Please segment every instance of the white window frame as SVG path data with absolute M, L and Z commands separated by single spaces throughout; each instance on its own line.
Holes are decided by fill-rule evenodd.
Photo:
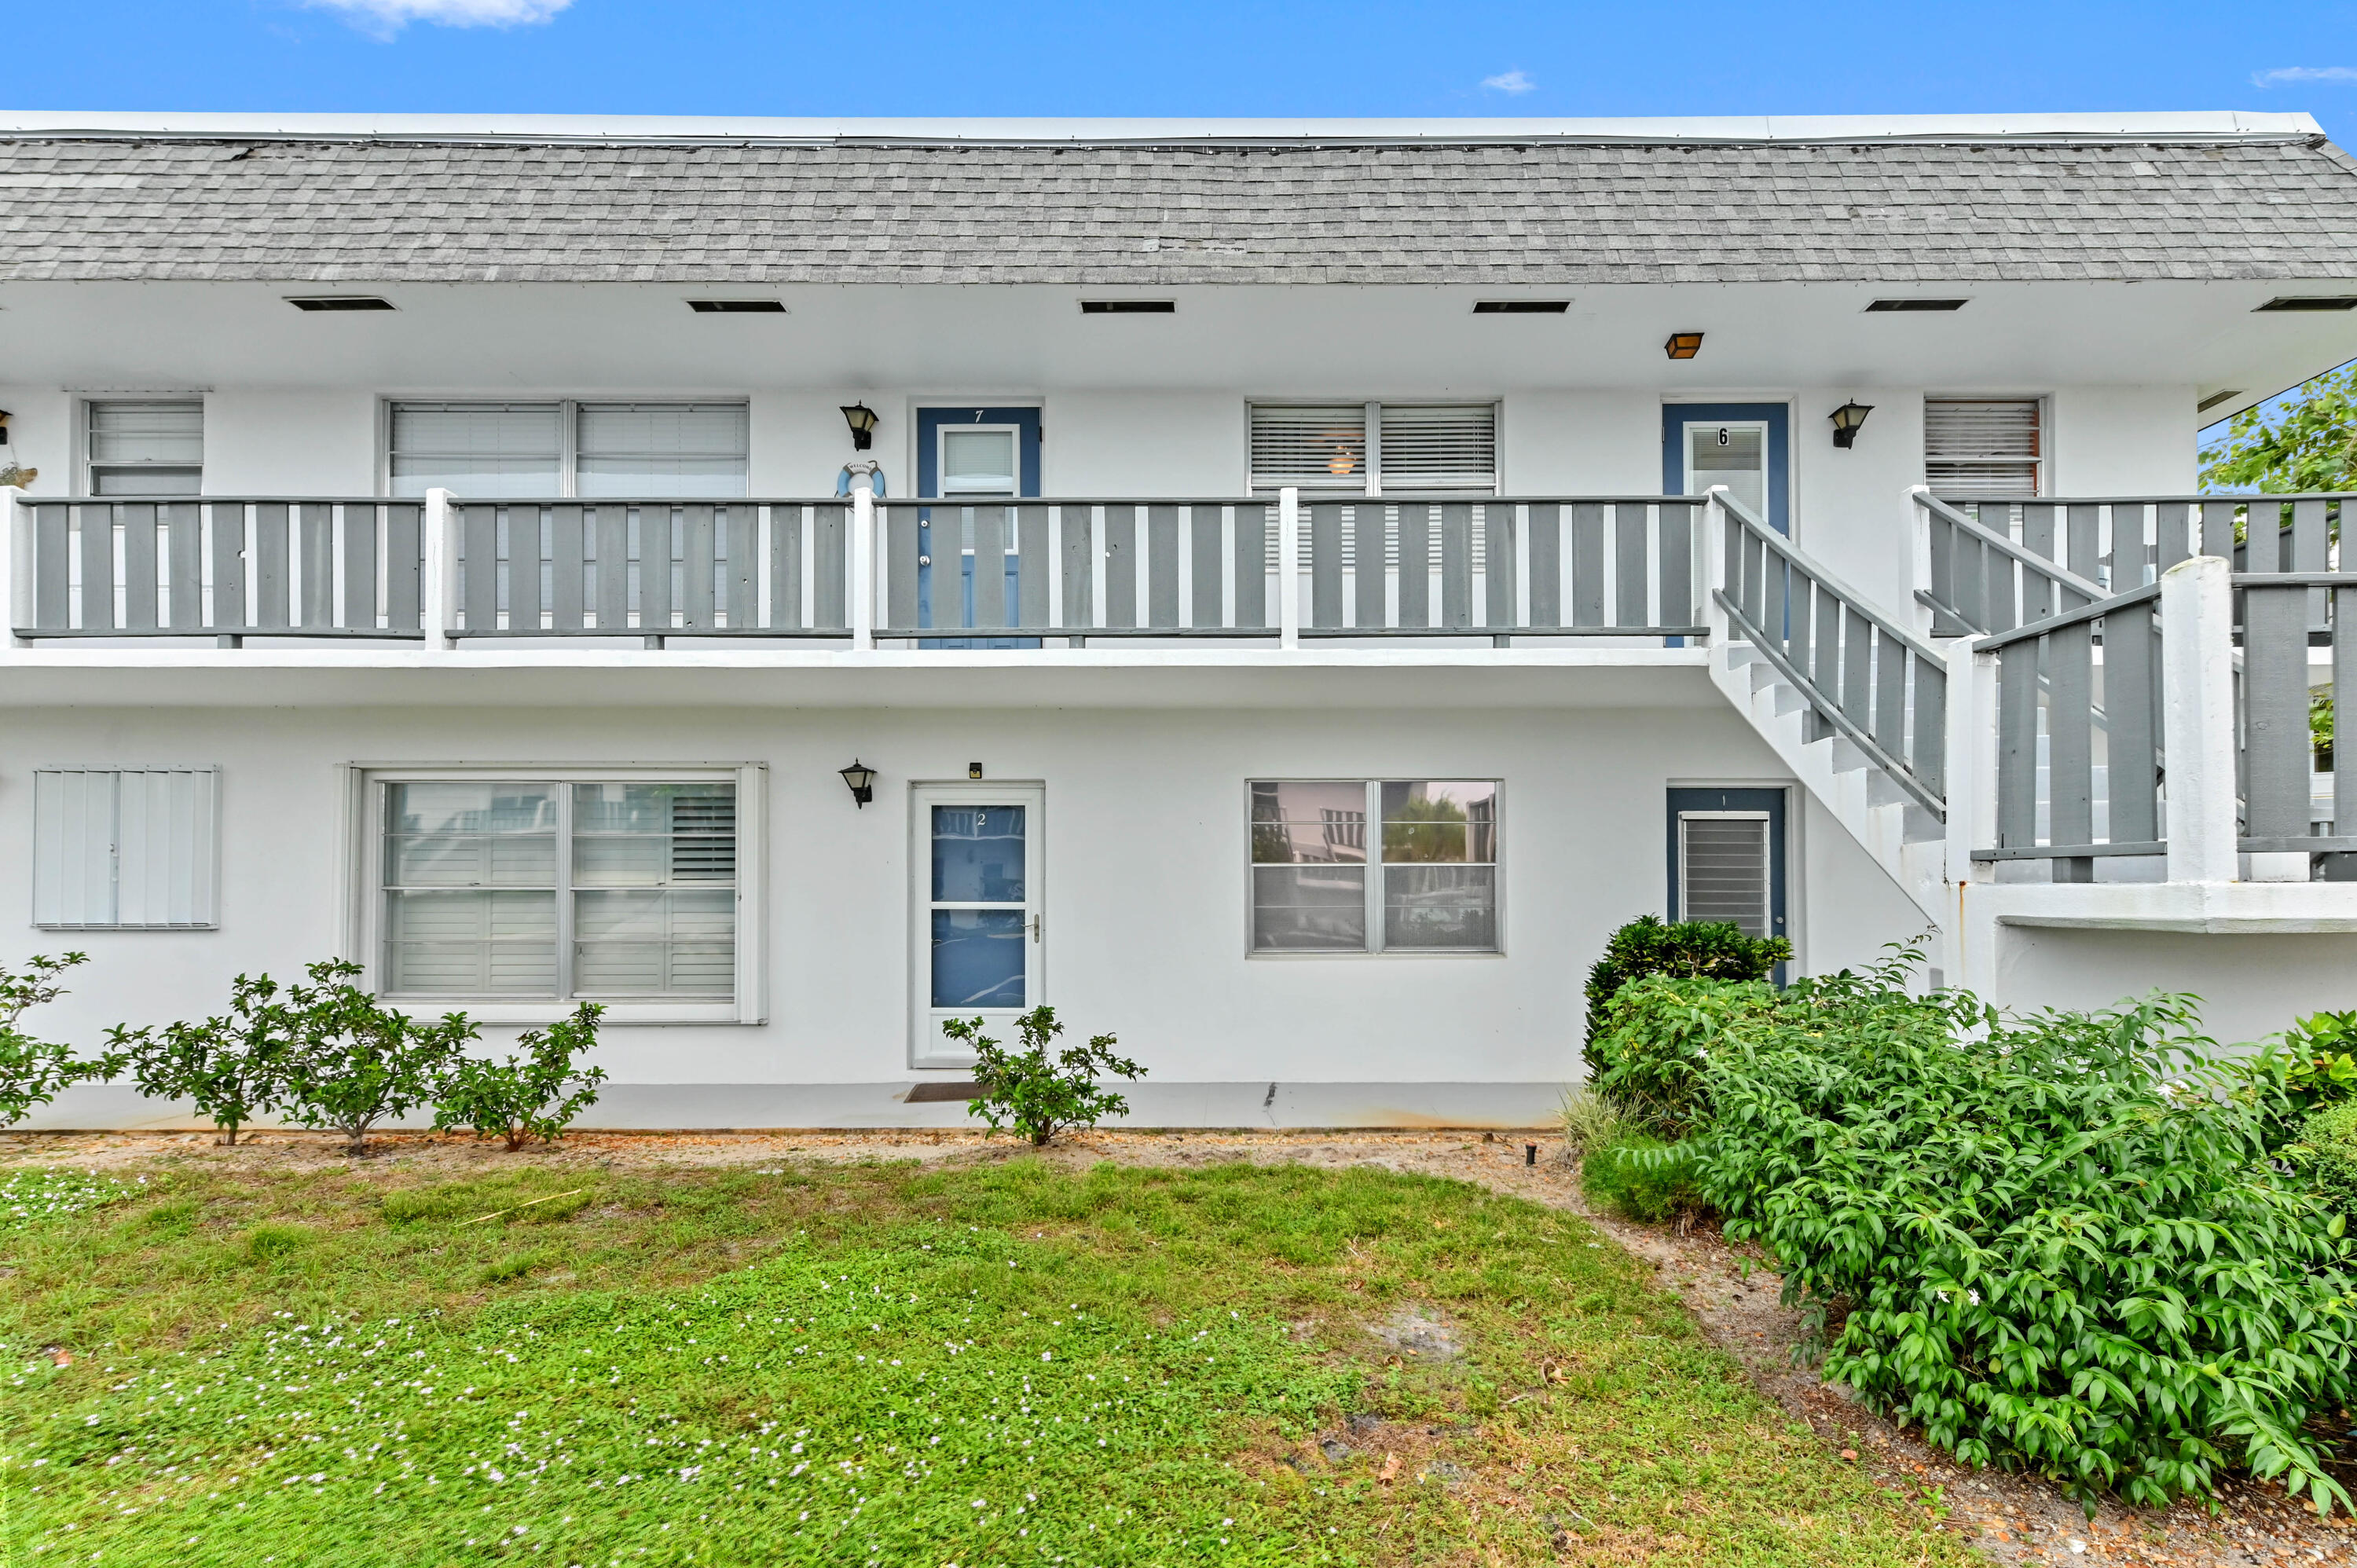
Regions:
M 1243 781 L 1243 947 L 1245 958 L 1254 961 L 1362 961 L 1372 960 L 1445 961 L 1499 959 L 1508 955 L 1507 933 L 1504 786 L 1501 776 L 1428 772 L 1413 776 L 1394 773 L 1378 776 L 1254 775 Z M 1366 793 L 1366 947 L 1360 950 L 1268 950 L 1255 946 L 1256 903 L 1254 868 L 1264 864 L 1253 859 L 1252 834 L 1253 789 L 1258 784 L 1362 785 Z M 1388 864 L 1382 859 L 1382 787 L 1387 783 L 1429 781 L 1488 783 L 1494 787 L 1496 858 L 1487 864 L 1492 871 L 1492 921 L 1497 941 L 1490 948 L 1392 948 L 1384 946 L 1383 872 Z
M 72 432 L 73 475 L 80 487 L 76 494 L 96 496 L 99 471 L 131 472 L 145 467 L 178 471 L 191 466 L 184 463 L 124 463 L 98 460 L 94 456 L 91 427 L 94 410 L 102 406 L 172 405 L 195 407 L 199 411 L 200 448 L 197 464 L 198 495 L 203 494 L 206 462 L 202 447 L 208 400 L 201 392 L 130 392 L 78 394 L 75 398 Z M 111 499 L 136 500 L 147 499 L 133 495 L 119 495 Z M 184 496 L 155 499 L 193 499 Z
M 557 499 L 577 498 L 580 413 L 582 406 L 726 405 L 743 408 L 747 418 L 746 485 L 742 497 L 715 499 L 741 499 L 751 496 L 752 443 L 749 399 L 742 395 L 693 396 L 640 396 L 627 394 L 587 396 L 490 396 L 475 393 L 389 395 L 379 400 L 377 478 L 379 495 L 393 496 L 393 437 L 396 410 L 404 406 L 436 405 L 447 408 L 555 406 L 558 415 Z
M 143 767 L 50 765 L 35 768 L 32 858 L 27 878 L 30 922 L 36 929 L 54 930 L 165 931 L 218 929 L 221 870 L 221 769 L 216 766 L 146 766 Z M 193 897 L 190 920 L 126 921 L 121 918 L 121 792 L 124 779 L 156 774 L 200 777 L 206 780 L 201 800 L 203 820 L 193 824 L 193 836 L 187 847 L 192 857 Z M 52 829 L 40 811 L 40 776 L 63 774 L 102 775 L 113 779 L 115 819 L 110 825 L 110 844 L 116 918 L 110 920 L 46 920 L 41 918 L 42 886 L 39 868 L 44 854 L 44 838 Z
M 362 963 L 362 986 L 381 994 L 383 982 L 384 886 L 382 843 L 388 784 L 502 781 L 560 783 L 733 781 L 736 785 L 737 832 L 735 995 L 709 1001 L 662 999 L 602 1003 L 606 1024 L 757 1025 L 766 1022 L 766 763 L 684 763 L 673 766 L 577 766 L 358 762 L 346 765 L 348 832 L 345 953 Z M 458 1009 L 481 1025 L 543 1026 L 570 1016 L 581 1001 L 535 998 L 386 997 L 388 1004 L 424 1016 Z
M 1462 398 L 1426 397 L 1362 400 L 1366 435 L 1365 473 L 1362 483 L 1308 484 L 1297 486 L 1306 494 L 1324 498 L 1360 496 L 1381 499 L 1384 494 L 1382 435 L 1383 409 L 1488 407 L 1491 411 L 1493 465 L 1491 482 L 1488 487 L 1449 487 L 1431 493 L 1461 494 L 1470 499 L 1501 494 L 1506 462 L 1502 399 L 1470 396 Z M 1245 489 L 1253 494 L 1275 494 L 1275 488 L 1255 488 L 1252 449 L 1254 411 L 1262 408 L 1311 408 L 1349 406 L 1353 399 L 1286 398 L 1247 398 L 1243 426 Z M 1431 487 L 1409 487 L 1409 493 L 1426 493 Z
M 2050 394 L 2018 392 L 1964 392 L 1946 391 L 1928 391 L 1923 393 L 1923 433 L 1916 457 L 1925 484 L 1930 485 L 1929 426 L 1931 403 L 2025 403 L 2036 405 L 2039 456 L 2031 460 L 2034 469 L 2034 494 L 2041 499 L 2054 495 L 2054 401 Z

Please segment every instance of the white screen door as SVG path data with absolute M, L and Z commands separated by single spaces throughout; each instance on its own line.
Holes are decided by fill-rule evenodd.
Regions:
M 1687 494 L 1702 494 L 1713 486 L 1725 485 L 1740 504 L 1763 521 L 1770 521 L 1768 504 L 1768 428 L 1764 423 L 1738 421 L 1715 424 L 1693 423 L 1685 425 Z
M 1041 874 L 1044 790 L 1041 786 L 943 783 L 919 786 L 913 792 L 916 887 L 914 1067 L 966 1066 L 972 1058 L 941 1033 L 943 1019 L 981 1017 L 992 1037 L 1012 1044 L 1014 1017 L 1041 1002 L 1044 938 Z

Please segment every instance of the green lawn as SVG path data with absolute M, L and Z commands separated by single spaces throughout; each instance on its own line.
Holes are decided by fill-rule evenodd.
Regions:
M 113 1180 L 20 1172 L 0 1186 L 0 1568 L 62 1562 L 176 1564 L 769 1563 L 1017 1564 L 1663 1561 L 1804 1565 L 1966 1562 L 1924 1503 L 1882 1493 L 1762 1402 L 1637 1263 L 1573 1218 L 1442 1179 L 1300 1168 L 1071 1169 L 1030 1158 L 775 1170 L 537 1170 L 526 1157 L 496 1179 L 441 1183 L 374 1162 L 328 1175 L 253 1175 L 195 1160 Z M 1410 1354 L 1373 1334 L 1412 1310 L 1448 1326 L 1463 1355 Z

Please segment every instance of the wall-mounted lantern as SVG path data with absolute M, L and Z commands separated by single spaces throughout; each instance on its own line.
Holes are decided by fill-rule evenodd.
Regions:
M 841 408 L 851 433 L 856 450 L 865 451 L 870 449 L 873 433 L 879 423 L 878 415 L 861 403 Z
M 0 446 L 5 446 L 8 441 L 7 426 L 11 416 L 6 411 L 0 411 Z
M 1705 335 L 1698 331 L 1674 332 L 1666 341 L 1664 347 L 1667 358 L 1674 360 L 1689 360 L 1696 358 Z
M 1833 441 L 1835 447 L 1845 449 L 1852 448 L 1857 435 L 1872 410 L 1872 405 L 1863 405 L 1851 400 L 1828 415 L 1834 425 Z
M 874 782 L 877 772 L 856 759 L 853 764 L 840 770 L 840 775 L 849 789 L 856 804 L 861 808 L 872 801 Z

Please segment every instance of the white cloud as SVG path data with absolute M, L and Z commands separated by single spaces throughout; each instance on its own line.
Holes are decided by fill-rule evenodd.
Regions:
M 301 0 L 307 6 L 338 12 L 362 30 L 381 38 L 389 38 L 412 21 L 451 27 L 507 27 L 549 22 L 573 0 Z
M 2292 67 L 2276 69 L 2255 73 L 2252 78 L 2253 84 L 2263 88 L 2284 83 L 2318 81 L 2341 83 L 2357 82 L 2357 68 L 2342 67 L 2313 68 Z
M 1537 84 L 1520 69 L 1514 69 L 1483 79 L 1481 86 L 1486 90 L 1512 95 L 1518 95 L 1534 90 Z

